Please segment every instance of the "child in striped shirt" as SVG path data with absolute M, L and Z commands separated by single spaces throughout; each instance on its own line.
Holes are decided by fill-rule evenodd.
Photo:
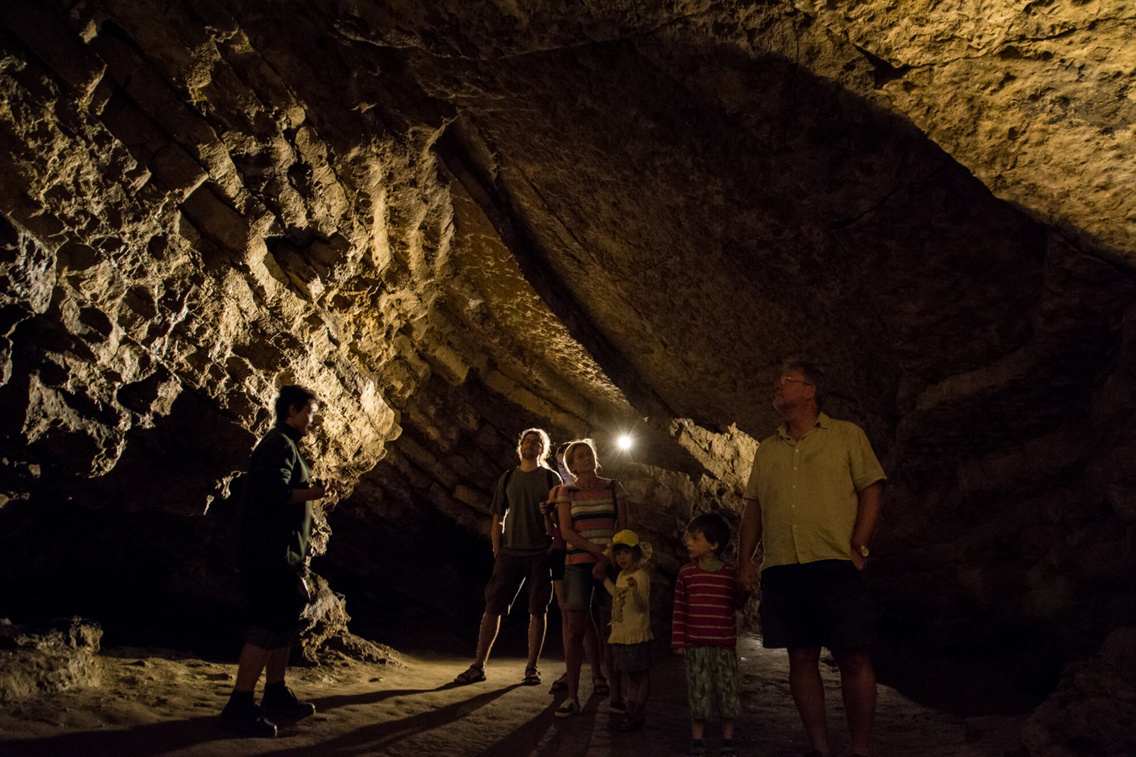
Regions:
M 715 513 L 706 513 L 693 519 L 687 527 L 686 544 L 691 561 L 680 569 L 676 582 L 672 642 L 675 652 L 684 655 L 691 717 L 692 745 L 688 757 L 703 757 L 705 749 L 703 740 L 706 720 L 716 710 L 721 718 L 722 744 L 718 752 L 719 757 L 736 757 L 733 742 L 734 721 L 739 708 L 736 611 L 744 604 L 745 594 L 734 567 L 724 563 L 720 558 L 730 539 L 730 527 L 723 517 Z

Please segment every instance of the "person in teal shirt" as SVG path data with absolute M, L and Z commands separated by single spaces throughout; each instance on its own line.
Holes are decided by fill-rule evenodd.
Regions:
M 315 713 L 314 704 L 299 701 L 285 683 L 285 672 L 302 613 L 309 599 L 303 575 L 309 554 L 312 518 L 310 503 L 336 491 L 334 485 L 315 484 L 298 445 L 309 430 L 319 409 L 314 393 L 302 386 L 290 385 L 282 387 L 275 405 L 277 424 L 255 448 L 239 502 L 234 545 L 241 573 L 246 626 L 245 642 L 240 655 L 235 687 L 220 717 L 220 728 L 245 736 L 275 737 L 278 728 L 271 718 L 299 719 Z M 263 670 L 267 676 L 261 706 L 254 702 L 254 690 Z

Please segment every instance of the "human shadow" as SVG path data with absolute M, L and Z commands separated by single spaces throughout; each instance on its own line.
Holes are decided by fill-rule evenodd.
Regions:
M 121 730 L 74 732 L 40 739 L 0 740 L 0 755 L 7 757 L 38 757 L 42 755 L 77 754 L 94 755 L 131 755 L 135 757 L 150 757 L 210 742 L 237 738 L 218 729 L 216 716 L 203 716 L 190 719 L 149 724 Z M 344 706 L 374 704 L 393 697 L 430 693 L 445 689 L 448 685 L 432 689 L 379 690 L 350 695 L 333 695 L 312 700 L 318 712 L 325 713 Z M 282 720 L 277 723 L 285 728 L 295 724 L 293 720 Z
M 548 733 L 558 721 L 554 715 L 560 700 L 552 702 L 542 711 L 530 720 L 479 753 L 477 757 L 498 757 L 502 755 L 529 755 L 537 752 Z M 588 721 L 580 728 L 589 730 L 593 727 L 597 711 L 595 706 L 587 706 L 576 719 Z
M 518 683 L 483 693 L 469 699 L 398 720 L 387 721 L 353 731 L 334 738 L 305 747 L 293 747 L 266 753 L 267 757 L 274 755 L 288 755 L 292 757 L 313 757 L 332 754 L 373 754 L 409 737 L 446 725 L 469 715 L 521 685 Z M 438 689 L 449 688 L 448 684 Z M 421 693 L 416 690 L 408 693 Z
M 317 698 L 309 700 L 316 706 L 316 712 L 322 713 L 346 706 L 374 704 L 393 697 L 437 692 L 450 688 L 450 684 L 445 684 L 432 689 L 425 689 L 377 690 L 351 695 L 335 695 Z
M 0 740 L 0 755 L 7 757 L 34 757 L 65 754 L 98 755 L 131 755 L 135 757 L 151 757 L 210 742 L 231 739 L 232 735 L 218 730 L 216 715 L 145 725 L 123 730 L 95 731 L 81 731 L 38 739 Z

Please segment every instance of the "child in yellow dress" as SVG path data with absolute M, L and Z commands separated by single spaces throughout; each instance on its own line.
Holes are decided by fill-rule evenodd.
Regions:
M 610 635 L 608 642 L 611 646 L 614 675 L 626 675 L 624 689 L 627 704 L 621 709 L 622 702 L 611 702 L 610 709 L 615 714 L 623 714 L 622 719 L 615 724 L 617 729 L 627 731 L 642 729 L 644 721 L 644 711 L 650 688 L 650 669 L 652 662 L 650 616 L 650 578 L 643 566 L 652 554 L 651 545 L 641 542 L 637 534 L 630 530 L 622 530 L 612 537 L 611 554 L 620 571 L 615 581 L 605 580 L 605 586 L 613 598 Z

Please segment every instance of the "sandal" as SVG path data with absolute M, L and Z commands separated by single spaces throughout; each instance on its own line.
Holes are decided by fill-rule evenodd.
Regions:
M 593 695 L 600 697 L 607 696 L 610 692 L 610 688 L 605 677 L 601 676 L 593 677 Z
M 550 694 L 554 694 L 559 692 L 568 690 L 568 674 L 566 670 L 564 674 L 553 682 L 549 691 Z
M 538 669 L 534 667 L 525 668 L 525 674 L 521 685 L 530 686 L 540 685 L 541 681 L 541 677 Z
M 555 717 L 560 718 L 568 718 L 580 714 L 581 707 L 577 700 L 569 698 L 564 701 L 555 711 Z
M 483 668 L 475 665 L 471 664 L 469 668 L 454 678 L 453 684 L 459 686 L 467 685 L 487 680 Z
M 721 747 L 718 752 L 718 757 L 737 757 L 737 753 L 734 747 L 730 746 L 731 747 Z
M 624 701 L 618 700 L 613 700 L 609 702 L 608 713 L 626 716 L 628 713 L 628 709 Z

